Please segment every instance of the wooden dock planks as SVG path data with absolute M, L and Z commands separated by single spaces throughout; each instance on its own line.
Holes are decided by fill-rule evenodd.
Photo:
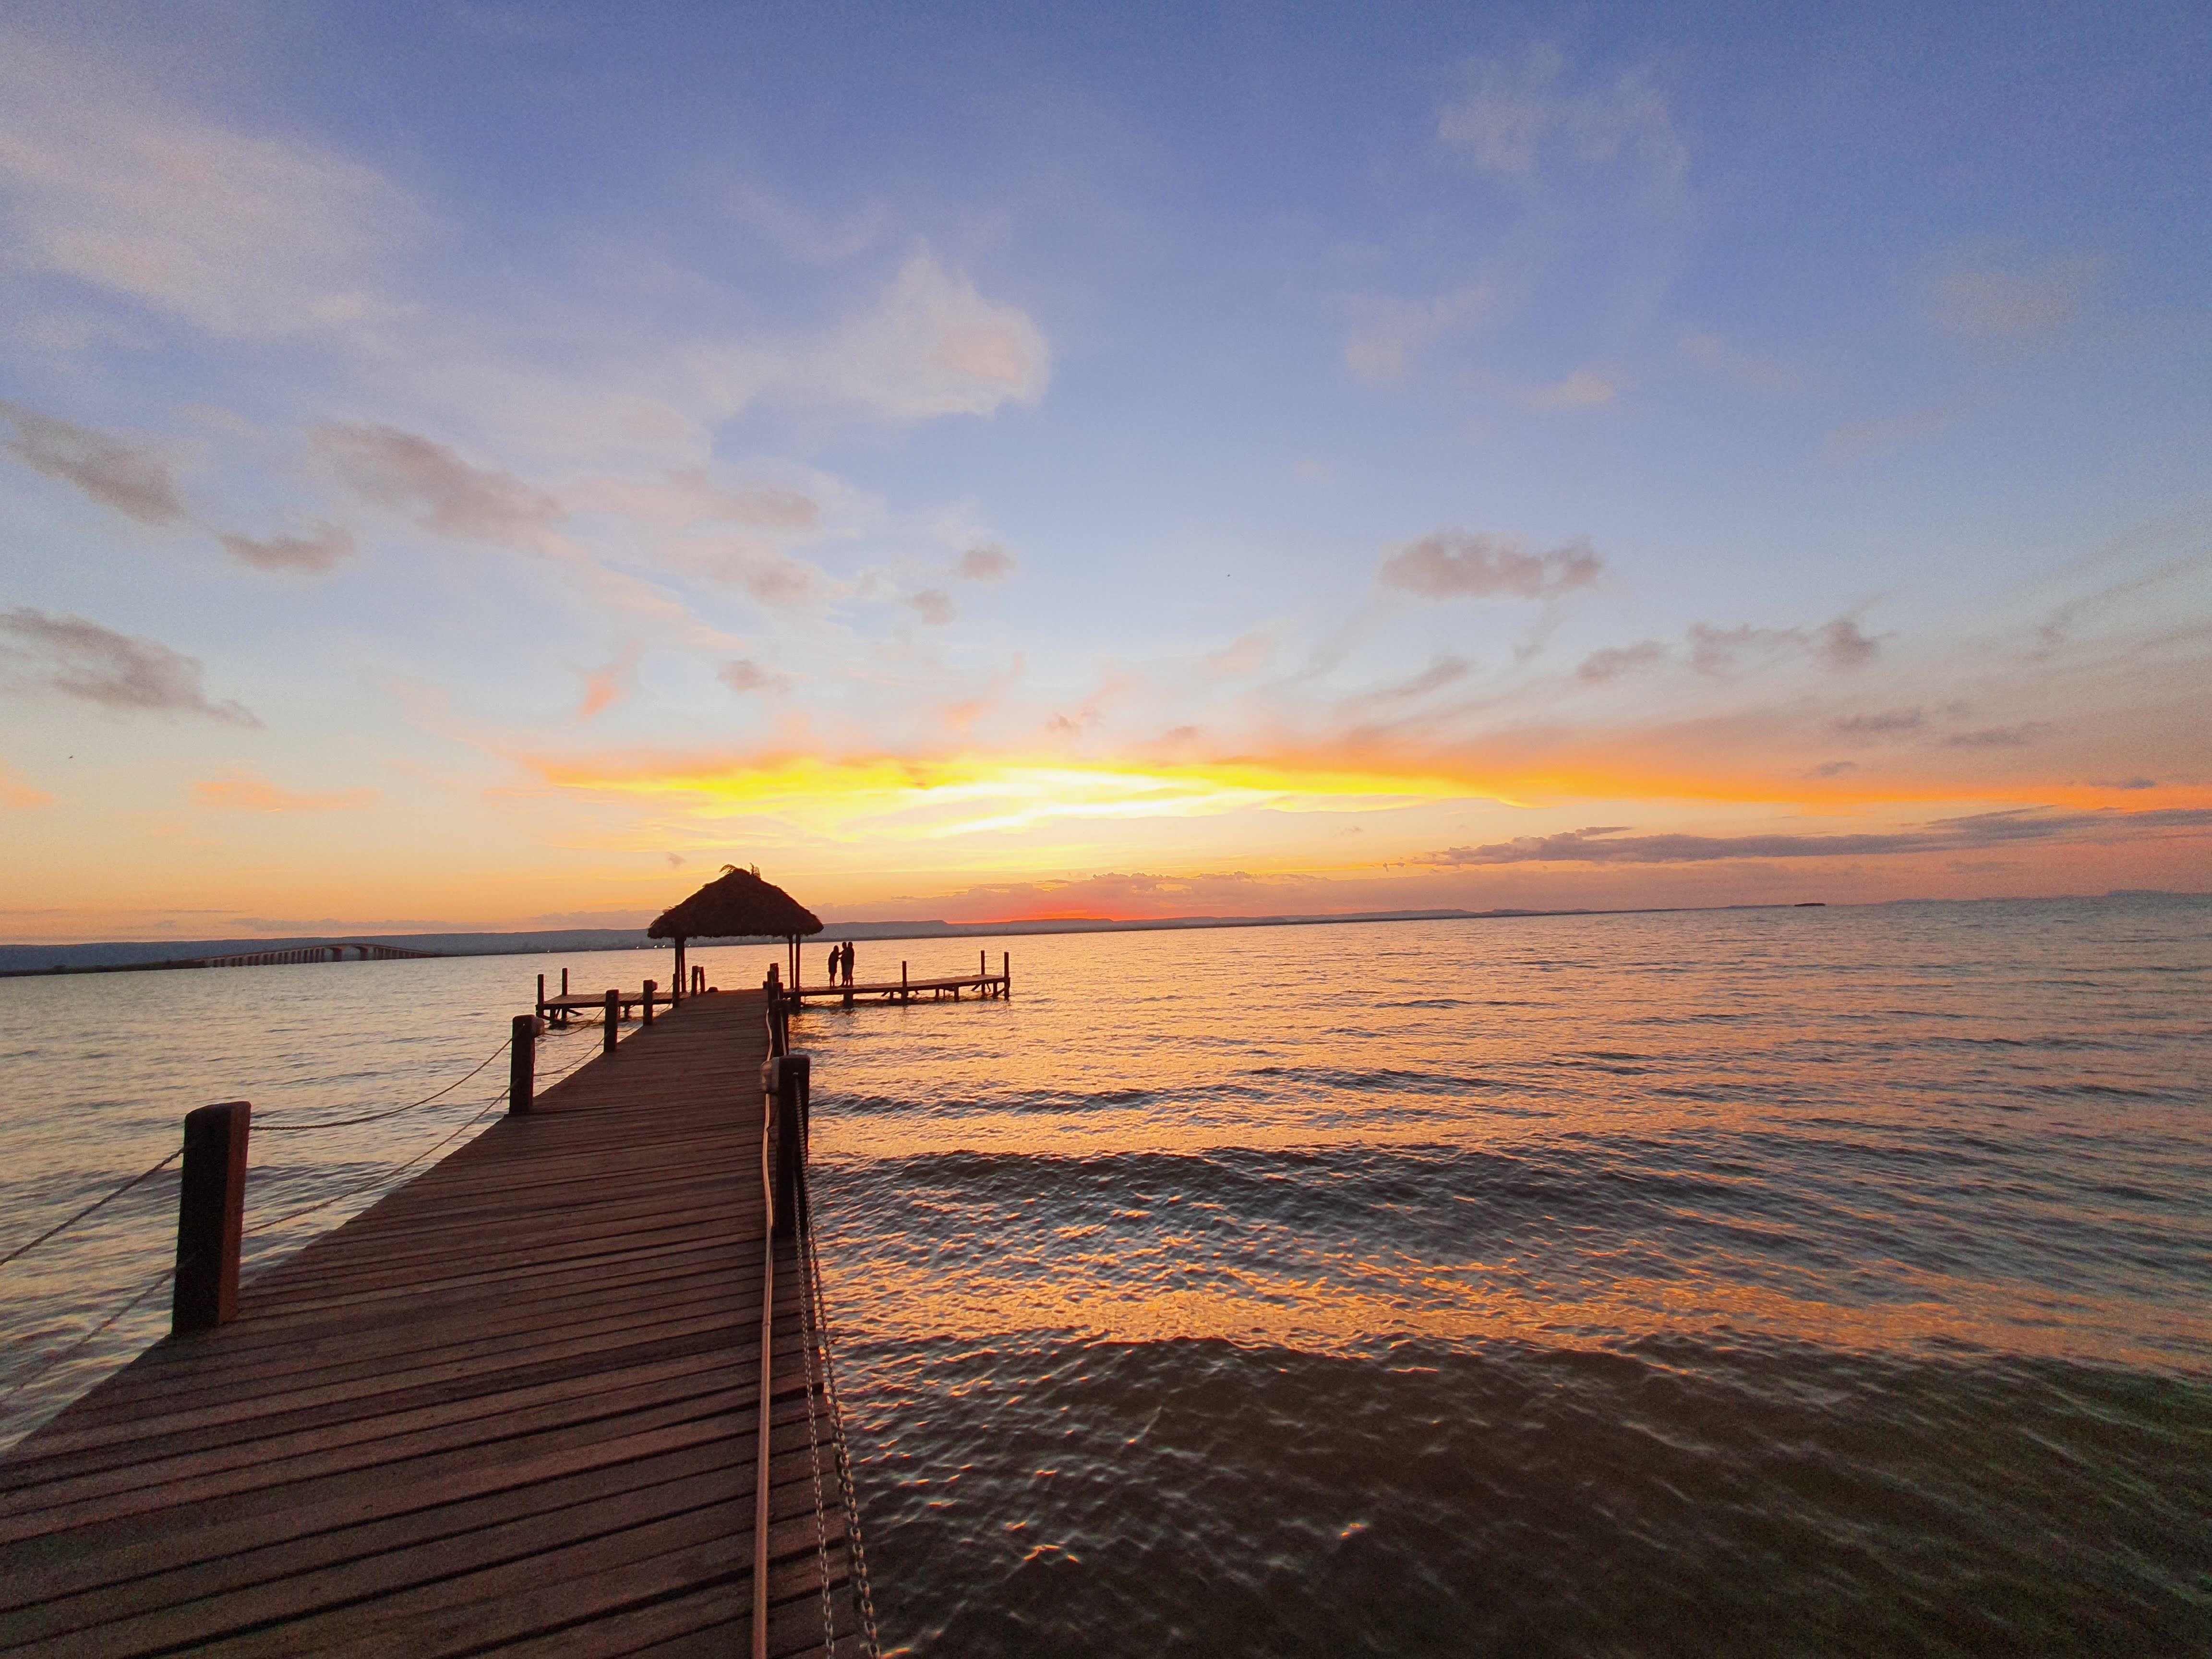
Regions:
M 245 1289 L 234 1323 L 157 1345 L 0 1460 L 0 1650 L 36 1655 L 615 1655 L 747 1651 L 752 1613 L 765 1214 L 761 1179 L 765 1000 L 752 992 L 693 997 L 399 1189 Z M 823 1652 L 826 1646 L 795 1245 L 777 1244 L 769 1426 L 769 1651 Z M 834 1463 L 819 1419 L 836 1652 L 857 1653 Z

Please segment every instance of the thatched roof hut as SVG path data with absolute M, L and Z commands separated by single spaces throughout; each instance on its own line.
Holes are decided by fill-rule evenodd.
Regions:
M 780 888 L 762 879 L 757 870 L 726 866 L 726 872 L 658 917 L 647 929 L 648 937 L 675 941 L 678 994 L 690 988 L 685 980 L 684 956 L 686 940 L 746 937 L 782 938 L 792 944 L 793 983 L 797 981 L 797 939 L 822 932 L 822 921 Z

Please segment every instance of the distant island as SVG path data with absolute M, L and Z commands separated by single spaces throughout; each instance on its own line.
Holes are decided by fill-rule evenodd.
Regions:
M 356 934 L 215 939 L 0 945 L 0 978 L 74 973 L 138 971 L 201 966 L 207 958 L 362 944 L 441 957 L 668 950 L 666 942 L 649 939 L 642 927 L 372 935 Z M 1413 921 L 1671 914 L 1828 907 L 1827 901 L 1776 901 L 1750 904 L 1558 908 L 1444 908 L 1256 916 L 1188 916 L 1126 920 L 1084 916 L 979 922 L 951 922 L 940 920 L 832 922 L 820 937 L 830 939 L 920 939 Z M 2159 890 L 2113 890 L 2103 895 L 2052 896 L 2052 902 L 2092 898 L 2201 899 L 2211 896 Z M 1889 902 L 2014 902 L 2014 898 L 1945 901 L 1902 900 Z M 766 938 L 714 941 L 734 945 L 781 943 Z

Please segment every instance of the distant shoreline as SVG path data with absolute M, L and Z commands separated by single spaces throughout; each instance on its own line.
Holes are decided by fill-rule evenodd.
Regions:
M 0 945 L 0 979 L 78 974 L 178 970 L 204 967 L 206 958 L 362 943 L 425 951 L 438 957 L 557 954 L 631 950 L 666 951 L 667 942 L 649 940 L 641 928 L 388 935 L 354 934 L 179 941 L 85 942 L 76 945 Z M 1729 905 L 1489 909 L 1440 908 L 1337 914 L 1122 919 L 1075 917 L 1000 922 L 881 921 L 829 924 L 818 937 L 825 939 L 886 940 L 1037 936 L 1076 933 L 1195 930 L 1441 921 L 1492 921 L 1559 917 L 1684 914 L 1814 908 L 1859 908 L 1824 901 L 1779 901 Z M 2209 896 L 2159 890 L 2115 890 L 2101 895 L 2051 896 L 2053 900 L 2136 897 L 2202 898 Z M 768 937 L 696 942 L 699 946 L 780 944 Z M 1884 902 L 2009 902 L 2018 899 L 1950 901 L 1888 901 Z

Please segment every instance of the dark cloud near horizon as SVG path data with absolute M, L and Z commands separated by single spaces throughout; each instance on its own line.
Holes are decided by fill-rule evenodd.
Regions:
M 1729 860 L 1876 856 L 1976 849 L 2025 842 L 2086 837 L 2098 832 L 2132 834 L 2149 830 L 2212 826 L 2212 809 L 2176 808 L 2142 812 L 2011 811 L 1943 820 L 1897 832 L 1836 835 L 1771 834 L 1739 836 L 1711 836 L 1685 834 L 1632 835 L 1628 826 L 1597 826 L 1480 846 L 1445 849 L 1415 862 L 1455 868 L 1529 863 L 1638 864 L 1698 863 Z
M 220 543 L 234 558 L 258 569 L 318 574 L 326 573 L 356 550 L 351 532 L 341 526 L 319 521 L 309 537 L 279 534 L 261 540 L 240 534 L 222 534 Z
M 70 483 L 94 502 L 112 507 L 137 521 L 156 527 L 174 523 L 188 516 L 181 492 L 167 462 L 151 450 L 1 400 L 0 411 L 15 427 L 17 436 L 0 447 L 41 475 Z
M 507 474 L 472 465 L 451 449 L 426 438 L 390 426 L 324 423 L 311 429 L 309 441 L 347 485 L 368 501 L 408 517 L 421 527 L 447 535 L 532 551 L 547 551 L 566 513 L 556 498 Z
M 1519 536 L 1445 529 L 1404 544 L 1384 558 L 1377 573 L 1380 584 L 1431 598 L 1480 598 L 1551 599 L 1573 590 L 1595 586 L 1604 573 L 1604 562 L 1587 538 L 1578 538 L 1548 552 L 1531 553 Z
M 1705 623 L 1692 623 L 1685 634 L 1688 664 L 1697 673 L 1722 678 L 1743 668 L 1802 654 L 1838 672 L 1858 668 L 1874 660 L 1880 654 L 1880 641 L 1865 634 L 1855 618 L 1843 616 L 1815 628 L 1765 628 L 1747 624 L 1725 629 Z M 1645 640 L 1629 646 L 1601 648 L 1584 658 L 1575 672 L 1586 684 L 1601 684 L 1625 675 L 1654 667 L 1672 659 L 1672 647 L 1659 640 Z
M 147 710 L 195 714 L 233 725 L 259 728 L 263 722 L 236 702 L 213 702 L 204 690 L 203 664 L 154 641 L 129 636 L 75 616 L 53 617 L 31 608 L 0 612 L 0 633 L 21 643 L 0 650 L 34 664 L 39 684 L 72 698 L 116 710 Z
M 1925 725 L 1925 715 L 1919 708 L 1913 708 L 1855 715 L 1830 721 L 1828 730 L 1835 735 L 1850 738 L 1879 738 L 1921 729 Z
M 2008 748 L 2029 746 L 2054 732 L 2057 728 L 2049 722 L 2028 722 L 2012 726 L 1984 728 L 1979 730 L 1950 734 L 1942 740 L 1946 746 L 1966 748 Z
M 1623 674 L 1650 667 L 1667 659 L 1670 653 L 1669 647 L 1656 640 L 1646 640 L 1627 647 L 1601 648 L 1584 659 L 1576 670 L 1578 678 L 1589 684 L 1604 684 Z
M 1863 666 L 1879 655 L 1879 642 L 1863 634 L 1855 618 L 1838 617 L 1816 629 L 1767 629 L 1745 625 L 1723 630 L 1704 623 L 1692 624 L 1687 632 L 1692 667 L 1708 676 L 1724 676 L 1751 662 L 1803 652 L 1832 670 L 1843 671 Z

